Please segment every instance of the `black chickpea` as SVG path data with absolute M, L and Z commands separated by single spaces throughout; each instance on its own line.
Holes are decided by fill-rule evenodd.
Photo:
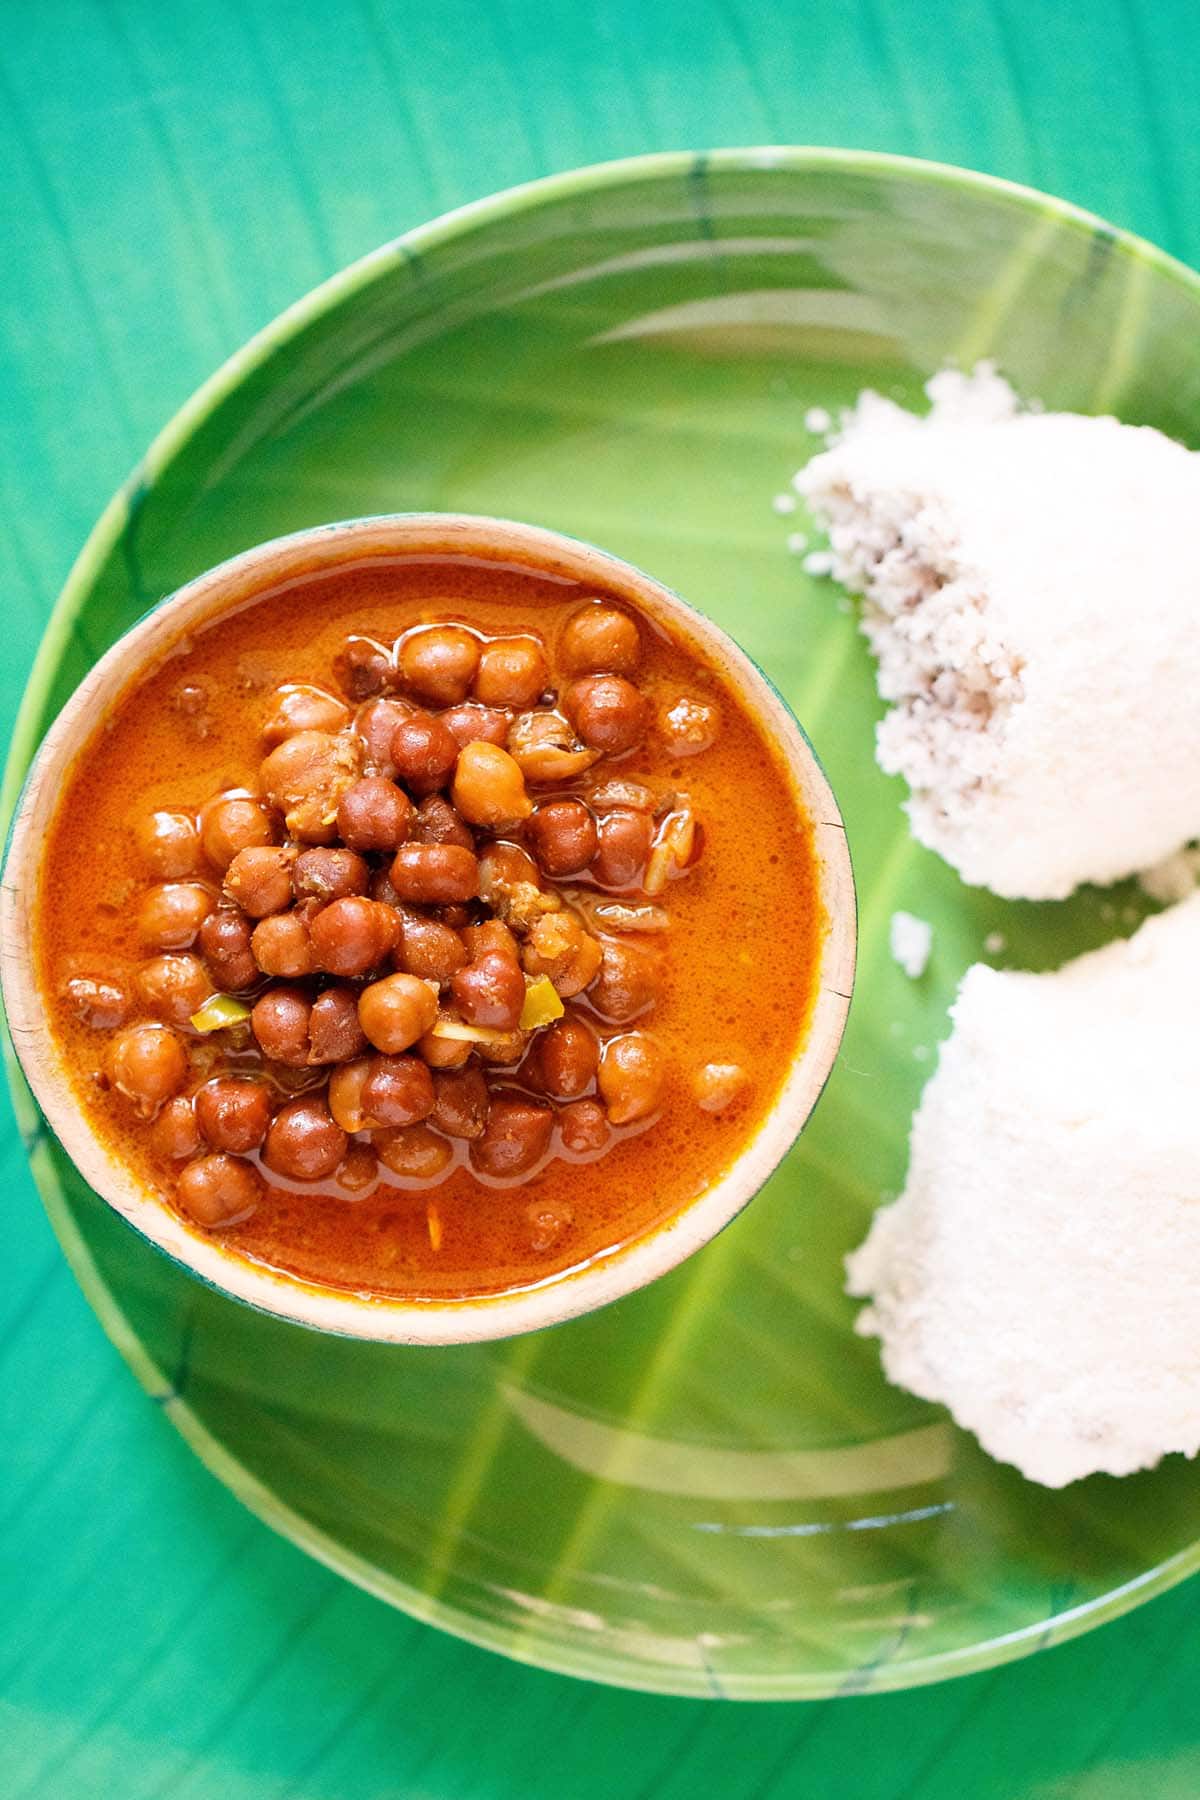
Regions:
M 459 935 L 467 953 L 467 959 L 476 960 L 491 951 L 507 957 L 516 964 L 520 963 L 520 949 L 513 931 L 498 918 L 491 918 L 466 925 Z
M 649 813 L 622 807 L 605 812 L 597 821 L 597 846 L 592 865 L 592 875 L 601 885 L 615 889 L 623 889 L 639 885 L 650 851 L 653 839 L 653 822 Z
M 146 869 L 161 880 L 179 880 L 199 873 L 202 866 L 202 852 L 198 827 L 192 814 L 181 810 L 159 809 L 151 812 L 138 821 L 135 832 L 139 852 Z
M 453 735 L 442 721 L 427 712 L 413 711 L 400 720 L 391 737 L 391 756 L 397 774 L 413 794 L 424 795 L 443 787 L 453 771 L 459 752 L 459 747 Z
M 153 1119 L 161 1106 L 179 1090 L 187 1076 L 188 1058 L 180 1040 L 173 1030 L 161 1023 L 140 1023 L 123 1027 L 107 1042 L 102 1067 L 109 1083 L 131 1102 L 136 1113 L 144 1119 Z
M 150 1141 L 155 1154 L 171 1161 L 184 1161 L 194 1156 L 201 1149 L 201 1139 L 191 1098 L 178 1094 L 164 1104 L 151 1128 Z
M 458 755 L 451 791 L 453 804 L 462 818 L 472 825 L 498 831 L 514 826 L 529 817 L 532 810 L 520 768 L 507 751 L 493 744 L 478 742 L 469 744 Z
M 357 634 L 350 634 L 334 662 L 334 672 L 340 686 L 352 701 L 363 701 L 391 686 L 395 679 L 395 668 L 388 649 L 373 639 Z
M 596 821 L 587 806 L 577 799 L 563 799 L 544 803 L 537 808 L 528 822 L 527 833 L 538 862 L 547 876 L 558 877 L 577 873 L 586 868 L 596 854 L 598 837 Z
M 286 1103 L 276 1112 L 267 1130 L 262 1153 L 263 1162 L 272 1172 L 300 1181 L 320 1180 L 332 1176 L 349 1148 L 347 1135 L 334 1119 L 323 1096 L 304 1095 Z
M 636 944 L 607 940 L 602 945 L 599 971 L 590 989 L 590 1001 L 602 1015 L 616 1023 L 626 1023 L 647 1010 L 657 998 L 661 962 L 656 953 Z
M 211 888 L 198 882 L 168 882 L 149 888 L 143 896 L 138 909 L 137 921 L 139 936 L 148 948 L 165 951 L 190 949 L 197 937 L 204 921 L 215 908 L 216 896 Z
M 352 1135 L 366 1128 L 367 1122 L 362 1099 L 363 1089 L 373 1061 L 370 1056 L 358 1056 L 352 1060 L 342 1062 L 331 1071 L 328 1090 L 328 1102 L 332 1115 L 340 1127 Z
M 366 1049 L 366 1040 L 358 1017 L 357 994 L 351 987 L 331 986 L 323 991 L 313 1002 L 308 1026 L 309 1038 L 308 1062 L 312 1065 L 336 1065 L 358 1056 Z
M 196 1223 L 209 1229 L 226 1228 L 245 1221 L 255 1210 L 262 1193 L 262 1182 L 250 1163 L 223 1153 L 213 1153 L 189 1163 L 179 1174 L 176 1192 L 182 1210 Z
M 365 895 L 369 883 L 370 869 L 364 858 L 352 850 L 342 848 L 317 847 L 303 851 L 297 856 L 292 872 L 292 886 L 297 899 L 312 899 L 324 903 L 347 897 Z
M 449 1138 L 473 1140 L 483 1135 L 491 1105 L 487 1081 L 481 1069 L 472 1065 L 459 1070 L 439 1071 L 432 1077 L 435 1101 L 430 1117 L 430 1123 Z
M 150 959 L 139 967 L 135 977 L 136 992 L 143 1006 L 164 1021 L 179 1026 L 185 1026 L 213 992 L 212 982 L 202 961 L 191 953 L 166 953 Z
M 275 834 L 270 814 L 261 802 L 246 794 L 221 794 L 200 809 L 200 827 L 202 847 L 209 862 L 223 874 L 237 854 L 252 847 L 270 845 Z
M 481 1037 L 470 1044 L 481 1063 L 499 1068 L 515 1068 L 522 1060 L 527 1044 L 527 1033 L 519 1029 L 506 1032 L 488 1028 Z
M 251 1028 L 264 1056 L 285 1066 L 304 1067 L 308 1064 L 310 1000 L 301 988 L 279 987 L 267 991 L 254 1005 L 251 1015 Z
M 469 702 L 442 711 L 438 716 L 441 722 L 451 734 L 461 749 L 471 742 L 485 742 L 501 746 L 506 745 L 510 722 L 508 714 L 493 707 Z
M 563 710 L 584 743 L 605 754 L 619 755 L 633 748 L 644 734 L 648 705 L 638 689 L 621 675 L 599 674 L 578 678 L 569 685 L 562 698 Z
M 480 662 L 480 643 L 475 634 L 460 626 L 429 626 L 412 632 L 401 641 L 398 654 L 400 673 L 406 686 L 424 700 L 443 706 L 452 706 L 466 699 Z
M 268 977 L 296 980 L 312 974 L 318 967 L 307 921 L 297 910 L 270 915 L 255 926 L 251 936 L 252 954 L 261 973 Z
M 398 909 L 402 907 L 404 903 L 391 881 L 390 866 L 386 864 L 382 867 L 374 870 L 369 885 L 369 897 Z
M 132 998 L 127 981 L 113 973 L 100 971 L 93 973 L 79 973 L 65 979 L 60 991 L 74 1017 L 92 1030 L 111 1030 L 125 1022 L 132 1007 Z
M 485 846 L 478 859 L 478 886 L 480 898 L 507 923 L 515 923 L 524 928 L 545 909 L 542 903 L 542 879 L 537 865 L 525 850 L 512 843 L 500 842 Z
M 447 1140 L 423 1122 L 408 1127 L 382 1130 L 376 1133 L 373 1140 L 379 1162 L 394 1176 L 422 1184 L 431 1183 L 448 1171 L 453 1159 L 453 1147 Z
M 289 906 L 293 896 L 293 870 L 297 853 L 290 847 L 255 846 L 245 848 L 234 855 L 226 868 L 223 889 L 225 896 L 251 918 L 262 919 Z
M 315 966 L 331 974 L 346 977 L 361 977 L 386 962 L 400 936 L 400 918 L 394 909 L 380 902 L 355 896 L 335 900 L 316 914 L 309 928 Z
M 354 1197 L 359 1197 L 375 1186 L 378 1179 L 378 1160 L 374 1149 L 368 1144 L 352 1142 L 334 1174 L 338 1187 Z
M 525 997 L 525 982 L 520 968 L 509 956 L 490 950 L 454 974 L 449 985 L 454 1001 L 463 1018 L 472 1024 L 501 1031 L 513 1031 L 519 1022 Z
M 223 1077 L 214 1079 L 202 1086 L 194 1096 L 195 1119 L 204 1138 L 212 1149 L 233 1154 L 243 1154 L 257 1148 L 262 1142 L 270 1120 L 271 1108 L 267 1090 L 261 1082 L 245 1078 Z
M 599 1102 L 591 1099 L 581 1099 L 563 1107 L 559 1115 L 559 1127 L 564 1147 L 573 1154 L 579 1156 L 595 1155 L 607 1147 L 611 1134 L 605 1110 Z
M 252 927 L 242 913 L 222 906 L 202 922 L 199 934 L 199 945 L 215 985 L 224 991 L 237 992 L 254 986 L 260 978 L 260 972 L 252 951 Z
M 513 1094 L 493 1097 L 484 1130 L 470 1145 L 470 1160 L 477 1170 L 493 1178 L 512 1179 L 526 1175 L 543 1157 L 549 1148 L 555 1116 L 549 1105 Z
M 412 802 L 395 782 L 381 775 L 362 777 L 344 792 L 339 803 L 337 824 L 339 836 L 348 848 L 359 853 L 395 850 L 408 837 L 413 813 Z
M 444 904 L 466 901 L 476 897 L 479 881 L 479 864 L 473 852 L 454 844 L 401 845 L 391 865 L 391 881 L 400 899 L 415 904 Z
M 393 954 L 397 968 L 422 979 L 444 985 L 469 961 L 467 947 L 459 933 L 443 923 L 415 912 L 409 907 L 401 911 L 401 939 Z
M 410 837 L 412 842 L 424 844 L 452 844 L 471 851 L 475 849 L 475 835 L 454 806 L 441 794 L 432 794 L 423 799 L 413 816 Z
M 600 603 L 593 603 L 585 606 L 572 616 L 563 631 L 559 646 L 559 656 L 564 668 L 572 675 L 599 673 L 629 675 L 637 669 L 641 654 L 640 634 L 636 621 L 617 608 Z
M 597 1076 L 600 1095 L 606 1107 L 609 1120 L 615 1125 L 632 1123 L 654 1113 L 660 1102 L 667 1077 L 667 1064 L 663 1051 L 654 1039 L 641 1032 L 631 1032 L 611 1039 L 605 1044 Z
M 352 734 L 309 730 L 290 736 L 268 755 L 260 769 L 260 784 L 269 803 L 283 815 L 289 835 L 305 844 L 331 844 L 336 836 L 336 818 L 341 796 L 362 773 L 363 751 L 361 741 Z
M 522 636 L 490 640 L 483 647 L 474 681 L 474 692 L 477 699 L 488 707 L 518 709 L 532 707 L 548 687 L 549 673 L 544 648 L 535 637 Z
M 361 1105 L 367 1125 L 390 1128 L 412 1125 L 428 1117 L 434 1109 L 435 1097 L 433 1079 L 427 1066 L 417 1055 L 403 1054 L 391 1056 L 378 1055 L 370 1059 L 361 1093 Z
M 398 698 L 381 696 L 367 702 L 359 709 L 355 719 L 355 730 L 363 745 L 364 755 L 364 769 L 367 775 L 393 778 L 397 773 L 392 754 L 392 740 L 398 725 L 414 711 L 411 704 Z
M 358 998 L 359 1021 L 369 1042 L 384 1054 L 394 1055 L 408 1049 L 432 1029 L 437 1017 L 437 999 L 435 990 L 426 982 L 404 972 L 397 972 L 367 987 Z
M 599 1063 L 600 1049 L 595 1033 L 582 1020 L 566 1017 L 553 1024 L 538 1040 L 536 1066 L 541 1085 L 548 1094 L 557 1099 L 575 1099 L 583 1095 L 594 1080 Z
M 345 728 L 350 718 L 349 709 L 335 696 L 314 685 L 295 683 L 284 685 L 276 691 L 263 727 L 262 735 L 265 745 L 272 747 L 300 731 L 313 730 L 335 733 Z

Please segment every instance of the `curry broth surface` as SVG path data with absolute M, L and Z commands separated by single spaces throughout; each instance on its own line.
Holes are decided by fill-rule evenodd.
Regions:
M 629 597 L 611 591 L 642 623 L 644 652 L 637 682 L 652 704 L 682 691 L 719 700 L 723 724 L 716 744 L 699 756 L 672 761 L 649 731 L 644 746 L 612 763 L 612 773 L 675 783 L 692 796 L 704 829 L 703 857 L 664 897 L 671 916 L 665 972 L 656 1006 L 645 1021 L 670 1055 L 672 1072 L 663 1109 L 648 1125 L 626 1127 L 596 1162 L 559 1159 L 517 1186 L 490 1186 L 460 1161 L 438 1186 L 416 1191 L 383 1182 L 364 1200 L 322 1184 L 302 1188 L 261 1171 L 270 1185 L 249 1221 L 220 1235 L 227 1248 L 325 1287 L 428 1299 L 494 1293 L 534 1283 L 589 1261 L 667 1221 L 725 1171 L 768 1113 L 808 1026 L 822 933 L 811 830 L 782 766 L 717 669 L 652 626 Z M 157 1161 L 122 1097 L 95 1084 L 105 1037 L 80 1025 L 57 995 L 72 960 L 139 959 L 133 902 L 143 880 L 132 833 L 135 818 L 156 807 L 198 807 L 221 787 L 257 787 L 261 723 L 270 689 L 285 681 L 332 686 L 332 661 L 349 631 L 390 642 L 415 623 L 453 620 L 494 635 L 532 628 L 552 646 L 578 602 L 603 590 L 474 560 L 399 560 L 348 565 L 267 594 L 179 644 L 142 683 L 126 693 L 77 760 L 61 798 L 44 855 L 39 910 L 40 977 L 53 1026 L 85 1113 L 119 1155 L 171 1202 L 172 1165 Z M 709 1059 L 740 1063 L 752 1080 L 748 1098 L 721 1117 L 701 1111 L 690 1092 L 689 1074 Z M 535 1251 L 529 1209 L 549 1200 L 568 1203 L 575 1224 L 549 1251 Z M 171 701 L 184 684 L 204 690 L 204 734 Z M 442 1241 L 433 1249 L 427 1204 L 436 1206 Z

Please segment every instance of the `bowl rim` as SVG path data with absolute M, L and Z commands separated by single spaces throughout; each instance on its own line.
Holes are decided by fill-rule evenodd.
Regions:
M 272 1315 L 325 1332 L 384 1343 L 459 1344 L 515 1335 L 563 1322 L 619 1299 L 666 1273 L 710 1241 L 749 1203 L 800 1135 L 836 1063 L 851 1000 L 857 935 L 856 897 L 844 821 L 816 753 L 781 694 L 728 633 L 669 588 L 620 558 L 561 532 L 513 521 L 456 513 L 383 514 L 305 528 L 236 554 L 185 584 L 132 624 L 90 669 L 53 722 L 31 766 L 9 839 L 0 894 L 0 975 L 15 1055 L 51 1129 L 87 1184 L 150 1243 L 222 1293 Z M 78 1103 L 67 1060 L 47 1024 L 36 954 L 44 848 L 64 784 L 97 729 L 97 717 L 157 667 L 178 641 L 309 575 L 352 564 L 455 555 L 533 568 L 616 592 L 717 665 L 780 759 L 795 806 L 810 819 L 823 928 L 811 1007 L 773 1100 L 733 1159 L 702 1191 L 649 1231 L 603 1251 L 576 1268 L 500 1293 L 441 1299 L 381 1295 L 325 1286 L 245 1258 L 236 1247 L 180 1218 L 127 1164 Z
M 654 152 L 594 163 L 508 187 L 423 221 L 343 267 L 280 312 L 224 361 L 169 419 L 97 518 L 71 567 L 44 630 L 17 714 L 0 790 L 0 832 L 7 826 L 40 737 L 39 724 L 63 647 L 98 571 L 111 554 L 144 486 L 156 480 L 242 380 L 316 320 L 404 262 L 520 210 L 643 180 L 776 170 L 790 174 L 837 168 L 977 192 L 1028 211 L 1038 210 L 1081 234 L 1101 234 L 1125 253 L 1200 299 L 1200 274 L 1144 238 L 1077 204 L 1025 184 L 957 165 L 889 152 L 823 145 L 763 145 Z M 48 1161 L 39 1188 L 64 1252 L 100 1322 L 147 1392 L 159 1402 L 202 1462 L 269 1526 L 292 1539 L 337 1572 L 421 1620 L 520 1662 L 621 1687 L 674 1695 L 711 1696 L 714 1688 L 705 1679 L 622 1665 L 546 1637 L 533 1644 L 474 1612 L 367 1565 L 269 1490 L 218 1439 L 164 1376 L 130 1326 L 66 1202 L 31 1100 L 10 1061 L 10 1087 L 32 1159 Z M 1044 1621 L 901 1664 L 880 1663 L 853 1691 L 896 1691 L 990 1668 L 1082 1634 L 1164 1592 L 1200 1569 L 1200 1535 L 1192 1544 L 1118 1586 Z M 846 1691 L 844 1668 L 785 1676 L 743 1677 L 724 1689 L 730 1698 L 765 1700 L 826 1698 Z

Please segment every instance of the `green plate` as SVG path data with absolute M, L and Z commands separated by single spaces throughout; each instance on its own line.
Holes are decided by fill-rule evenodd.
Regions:
M 589 1319 L 511 1343 L 430 1352 L 325 1339 L 245 1310 L 193 1282 L 131 1233 L 83 1185 L 18 1093 L 40 1191 L 90 1300 L 134 1369 L 210 1467 L 261 1516 L 340 1571 L 418 1616 L 525 1661 L 621 1684 L 683 1694 L 779 1698 L 901 1687 L 984 1666 L 1070 1636 L 1169 1585 L 1200 1563 L 1200 1479 L 1178 1458 L 1152 1474 L 1046 1493 L 991 1462 L 936 1411 L 889 1387 L 842 1291 L 842 1259 L 904 1176 L 907 1128 L 959 977 L 993 931 L 1005 934 L 1007 963 L 1042 968 L 1135 924 L 1141 907 L 1131 890 L 1083 894 L 1060 906 L 1007 905 L 969 889 L 907 837 L 899 789 L 873 766 L 873 671 L 851 614 L 830 584 L 806 577 L 771 502 L 812 449 L 806 409 L 836 409 L 869 383 L 907 401 L 943 362 L 993 355 L 1021 388 L 1055 407 L 1116 411 L 1194 442 L 1200 422 L 1200 285 L 1185 268 L 1084 214 L 1026 191 L 932 165 L 821 150 L 657 156 L 546 181 L 453 214 L 366 259 L 292 309 L 221 372 L 170 426 L 100 521 L 55 612 L 25 703 L 9 773 L 8 802 L 42 730 L 95 657 L 156 598 L 223 557 L 283 531 L 360 513 L 446 508 L 526 518 L 602 544 L 672 585 L 730 629 L 784 690 L 822 754 L 846 815 L 862 899 L 859 987 L 842 1058 L 809 1130 L 763 1194 L 719 1240 L 657 1286 Z M 899 906 L 935 923 L 932 969 L 912 983 L 889 960 L 888 923 Z

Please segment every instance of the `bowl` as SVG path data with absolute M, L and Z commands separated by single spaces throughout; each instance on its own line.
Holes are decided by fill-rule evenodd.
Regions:
M 853 982 L 856 924 L 854 885 L 844 826 L 835 799 L 806 736 L 777 692 L 730 636 L 658 582 L 602 551 L 559 534 L 514 522 L 463 515 L 418 514 L 357 519 L 300 532 L 247 551 L 185 585 L 132 628 L 101 658 L 60 712 L 33 764 L 14 823 L 0 898 L 0 977 L 13 1041 L 28 1081 L 52 1129 L 86 1182 L 149 1241 L 213 1286 L 258 1309 L 321 1330 L 393 1343 L 460 1343 L 530 1332 L 607 1304 L 663 1275 L 716 1235 L 760 1189 L 798 1135 L 823 1089 L 841 1042 Z M 666 1224 L 564 1274 L 498 1293 L 439 1301 L 333 1290 L 251 1260 L 171 1210 L 99 1134 L 77 1104 L 65 1061 L 50 1029 L 35 970 L 42 855 L 63 786 L 106 714 L 178 641 L 262 596 L 322 571 L 390 558 L 456 556 L 533 569 L 627 596 L 649 618 L 718 666 L 785 765 L 798 811 L 812 823 L 823 934 L 810 1022 L 770 1109 L 728 1169 Z

